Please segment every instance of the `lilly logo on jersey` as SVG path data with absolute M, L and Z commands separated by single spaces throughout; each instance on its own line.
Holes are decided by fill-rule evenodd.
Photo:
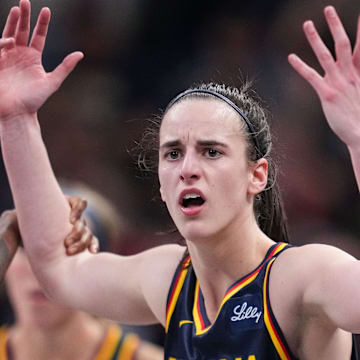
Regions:
M 247 305 L 249 304 L 247 302 L 243 302 L 243 304 L 235 306 L 232 312 L 236 315 L 231 317 L 231 321 L 235 322 L 238 321 L 246 320 L 251 319 L 255 319 L 255 323 L 257 324 L 261 318 L 262 312 L 261 310 L 260 312 L 256 306 Z

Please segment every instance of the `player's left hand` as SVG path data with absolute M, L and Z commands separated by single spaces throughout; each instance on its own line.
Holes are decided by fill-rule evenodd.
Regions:
M 320 64 L 324 72 L 323 76 L 309 66 L 295 54 L 290 54 L 288 59 L 293 68 L 313 87 L 319 97 L 324 113 L 331 128 L 344 143 L 350 147 L 359 143 L 360 135 L 360 17 L 358 21 L 356 43 L 353 50 L 350 41 L 338 16 L 334 7 L 328 5 L 324 10 L 326 20 L 334 40 L 336 59 L 335 59 L 320 37 L 312 21 L 306 21 L 303 26 L 306 37 Z
M 93 235 L 91 231 L 87 225 L 85 219 L 81 217 L 87 205 L 87 201 L 77 197 L 67 197 L 67 199 L 71 208 L 70 221 L 73 225 L 71 232 L 67 236 L 64 241 L 64 246 L 65 246 L 67 255 L 71 256 L 79 253 L 87 249 L 92 253 L 97 253 L 99 248 L 99 242 L 97 238 Z

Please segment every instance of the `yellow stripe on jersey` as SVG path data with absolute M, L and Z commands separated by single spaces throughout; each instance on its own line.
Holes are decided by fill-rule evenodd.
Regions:
M 8 359 L 6 350 L 7 346 L 8 336 L 6 327 L 1 327 L 0 330 L 0 359 L 2 360 L 6 360 Z
M 267 293 L 267 286 L 269 274 L 269 270 L 271 266 L 275 259 L 274 257 L 267 266 L 264 282 L 263 289 L 264 311 L 264 321 L 273 343 L 279 355 L 281 360 L 290 360 L 290 357 L 276 330 L 269 313 Z
M 169 327 L 170 321 L 173 313 L 179 296 L 186 277 L 188 271 L 188 267 L 189 266 L 185 267 L 187 262 L 188 264 L 189 260 L 190 259 L 188 259 L 181 269 L 176 282 L 173 289 L 172 290 L 172 294 L 167 308 L 166 319 L 166 324 L 165 331 L 167 334 Z
M 196 281 L 195 290 L 194 300 L 193 307 L 193 317 L 195 325 L 196 332 L 196 336 L 197 335 L 204 333 L 209 328 L 204 328 L 203 324 L 201 320 L 201 314 L 198 308 L 199 300 L 199 283 L 200 282 Z
M 185 324 L 193 324 L 193 321 L 189 320 L 182 320 L 180 321 L 179 322 L 179 328 Z
M 134 356 L 135 352 L 139 345 L 140 341 L 138 336 L 134 334 L 130 334 L 128 335 L 127 335 L 122 345 L 121 350 L 117 359 L 118 360 L 132 360 Z
M 122 331 L 119 327 L 115 325 L 111 325 L 108 330 L 105 339 L 101 348 L 97 355 L 96 354 L 95 360 L 107 360 L 112 359 L 116 350 L 117 345 L 122 335 Z

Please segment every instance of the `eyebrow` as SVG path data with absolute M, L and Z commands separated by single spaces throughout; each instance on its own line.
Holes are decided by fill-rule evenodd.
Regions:
M 225 148 L 229 147 L 226 144 L 215 140 L 200 140 L 196 142 L 198 146 L 220 146 Z M 160 146 L 160 149 L 164 149 L 174 147 L 178 147 L 182 145 L 182 142 L 179 140 L 172 140 L 174 141 L 170 141 L 166 142 Z
M 160 146 L 160 150 L 163 149 L 174 147 L 179 147 L 181 144 L 182 143 L 178 140 L 174 140 L 172 141 L 168 141 L 161 145 Z
M 204 140 L 202 141 L 198 141 L 197 144 L 201 146 L 220 146 L 225 148 L 229 147 L 226 144 L 215 140 Z

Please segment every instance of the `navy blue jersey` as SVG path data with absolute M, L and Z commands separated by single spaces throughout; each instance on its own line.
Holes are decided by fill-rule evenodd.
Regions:
M 212 325 L 207 317 L 204 304 L 204 299 L 189 258 L 185 259 L 179 266 L 176 272 L 169 292 L 167 304 L 166 323 L 165 360 L 283 360 L 296 359 L 292 353 L 273 314 L 269 300 L 269 275 L 272 264 L 278 255 L 290 246 L 284 243 L 277 243 L 270 248 L 261 264 L 254 271 L 238 280 L 228 289 L 220 306 L 216 319 Z

